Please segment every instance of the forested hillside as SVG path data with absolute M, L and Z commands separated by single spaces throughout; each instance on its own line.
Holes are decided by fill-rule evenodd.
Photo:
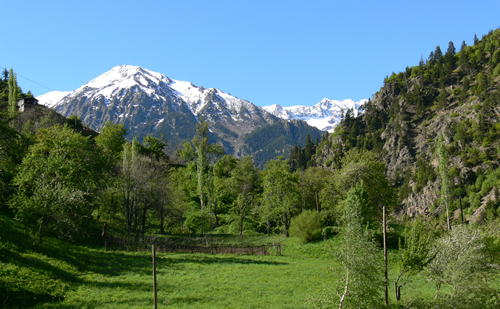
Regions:
M 333 133 L 323 140 L 316 154 L 316 161 L 319 166 L 335 170 L 341 167 L 340 159 L 352 148 L 374 150 L 386 164 L 388 177 L 392 186 L 398 188 L 398 202 L 402 208 L 402 212 L 412 216 L 419 214 L 441 214 L 442 180 L 439 170 L 439 157 L 436 153 L 438 139 L 442 135 L 449 161 L 450 195 L 450 212 L 460 209 L 461 202 L 467 219 L 482 220 L 498 216 L 497 188 L 500 183 L 499 174 L 500 134 L 500 30 L 491 31 L 481 39 L 474 37 L 474 45 L 468 46 L 463 41 L 458 52 L 451 41 L 445 50 L 437 46 L 426 60 L 421 59 L 418 66 L 409 67 L 384 79 L 384 85 L 365 106 L 365 113 L 356 119 L 348 112 L 344 117 L 342 123 Z

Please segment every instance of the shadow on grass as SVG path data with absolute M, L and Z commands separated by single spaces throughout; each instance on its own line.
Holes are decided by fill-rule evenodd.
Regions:
M 255 259 L 243 257 L 236 257 L 224 255 L 214 255 L 216 256 L 208 255 L 197 255 L 187 256 L 186 254 L 182 254 L 182 257 L 176 256 L 175 255 L 158 257 L 157 258 L 158 263 L 162 263 L 161 266 L 169 266 L 169 264 L 194 263 L 203 264 L 245 264 L 268 265 L 289 265 L 285 262 L 269 261 L 270 260 Z
M 50 264 L 49 260 L 45 260 L 29 258 L 23 256 L 16 252 L 11 251 L 7 251 L 2 253 L 2 262 L 11 264 L 21 268 L 26 268 L 30 270 L 30 272 L 37 272 L 44 276 L 48 278 L 58 278 L 63 279 L 66 281 L 71 281 L 76 282 L 81 280 L 76 274 L 56 266 Z M 20 282 L 31 279 L 38 280 L 38 279 L 31 277 L 26 278 L 18 278 L 6 280 L 8 282 L 15 282 L 20 281 Z
M 36 292 L 30 291 L 25 289 L 21 287 L 7 287 L 4 285 L 0 285 L 0 295 L 3 295 L 0 298 L 0 308 L 26 308 L 33 307 L 39 304 L 50 302 L 56 302 L 64 299 L 60 296 L 55 296 L 42 291 Z
M 136 283 L 122 281 L 110 282 L 105 282 L 97 280 L 86 280 L 85 283 L 93 286 L 94 287 L 102 288 L 117 289 L 123 289 L 135 291 L 147 291 L 145 292 L 151 291 L 151 295 L 153 293 L 153 289 L 152 276 L 150 275 L 151 282 L 144 282 Z M 174 286 L 162 283 L 161 288 L 165 290 L 173 290 Z
M 209 302 L 211 298 L 207 297 L 174 297 L 165 301 L 161 301 L 158 303 L 162 303 L 166 305 L 194 305 L 194 304 L 202 301 L 205 302 Z

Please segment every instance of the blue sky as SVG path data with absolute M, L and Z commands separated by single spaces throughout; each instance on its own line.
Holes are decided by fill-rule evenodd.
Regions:
M 480 38 L 489 31 L 500 27 L 500 1 L 292 1 L 248 1 L 244 0 L 222 1 L 90 1 L 2 1 L 1 6 L 3 30 L 1 40 L 0 67 L 13 68 L 18 75 L 18 83 L 26 93 L 30 89 L 35 96 L 54 90 L 71 91 L 116 66 L 124 64 L 137 65 L 164 74 L 173 79 L 189 81 L 198 86 L 214 87 L 260 106 L 279 104 L 283 106 L 302 105 L 314 105 L 325 97 L 337 100 L 352 99 L 356 101 L 370 97 L 379 90 L 386 75 L 404 70 L 406 66 L 417 65 L 422 56 L 425 60 L 438 44 L 444 51 L 452 40 L 458 51 L 464 39 L 470 46 L 475 33 Z

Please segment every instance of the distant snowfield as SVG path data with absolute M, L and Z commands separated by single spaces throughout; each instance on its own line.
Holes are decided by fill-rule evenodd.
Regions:
M 299 106 L 283 107 L 276 104 L 263 107 L 268 112 L 280 118 L 287 120 L 297 119 L 306 121 L 310 125 L 324 131 L 333 132 L 335 127 L 340 123 L 342 116 L 348 109 L 352 109 L 354 117 L 360 115 L 360 108 L 369 100 L 365 99 L 357 102 L 349 99 L 341 101 L 325 99 L 312 106 Z
M 287 120 L 297 119 L 306 121 L 310 125 L 324 131 L 333 132 L 334 128 L 340 123 L 342 116 L 348 109 L 352 109 L 354 116 L 358 115 L 360 107 L 364 105 L 368 100 L 363 100 L 356 102 L 350 99 L 341 101 L 325 99 L 312 106 L 299 106 L 283 107 L 276 104 L 260 108 L 247 101 L 238 98 L 214 88 L 206 89 L 202 87 L 198 87 L 189 82 L 174 80 L 160 73 L 154 72 L 137 66 L 121 65 L 114 68 L 71 92 L 53 91 L 37 97 L 39 103 L 55 110 L 70 101 L 74 97 L 84 93 L 87 100 L 102 96 L 107 103 L 112 99 L 119 100 L 126 94 L 128 89 L 134 92 L 140 89 L 149 95 L 161 100 L 166 100 L 168 96 L 173 95 L 186 102 L 194 115 L 198 117 L 204 106 L 209 103 L 208 99 L 217 96 L 224 106 L 217 106 L 220 112 L 225 109 L 234 120 L 238 119 L 241 111 L 252 114 L 253 108 L 262 109 L 275 116 Z M 128 117 L 122 114 L 118 117 Z

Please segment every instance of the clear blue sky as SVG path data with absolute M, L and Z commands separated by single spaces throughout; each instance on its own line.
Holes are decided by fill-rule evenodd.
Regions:
M 3 31 L 1 38 L 0 67 L 13 68 L 18 75 L 18 82 L 25 93 L 30 89 L 35 96 L 51 91 L 36 82 L 54 90 L 67 91 L 73 90 L 117 65 L 127 64 L 140 66 L 164 74 L 173 79 L 189 81 L 198 86 L 214 87 L 260 106 L 279 104 L 284 106 L 299 105 L 313 105 L 325 97 L 338 100 L 349 99 L 358 100 L 371 97 L 382 85 L 385 76 L 417 64 L 422 56 L 426 59 L 438 44 L 444 51 L 452 40 L 458 51 L 464 39 L 470 46 L 475 33 L 479 38 L 500 26 L 500 1 L 316 1 L 233 0 L 229 1 L 90 1 L 1 1 L 1 6 Z

